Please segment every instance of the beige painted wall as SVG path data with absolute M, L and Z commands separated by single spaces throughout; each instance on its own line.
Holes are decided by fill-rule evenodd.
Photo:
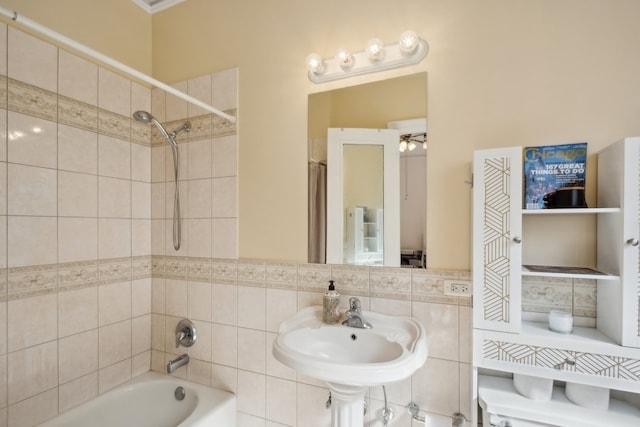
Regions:
M 59 33 L 146 74 L 151 74 L 151 49 L 152 45 L 151 16 L 142 9 L 129 0 L 22 0 L 0 0 L 0 6 L 18 13 Z M 30 30 L 19 26 L 24 31 Z
M 473 149 L 488 147 L 549 144 L 588 140 L 590 153 L 624 136 L 640 134 L 640 56 L 636 55 L 640 44 L 639 1 L 631 0 L 602 1 L 598 0 L 480 0 L 406 0 L 402 2 L 359 0 L 326 0 L 322 2 L 237 0 L 231 1 L 189 0 L 152 18 L 154 76 L 169 83 L 231 67 L 239 66 L 239 169 L 239 252 L 241 257 L 303 261 L 306 257 L 306 173 L 307 97 L 310 93 L 423 71 L 428 71 L 428 104 L 430 136 L 428 176 L 428 249 L 432 268 L 468 269 L 470 265 L 470 190 L 468 183 Z M 307 54 L 314 51 L 329 57 L 342 45 L 357 51 L 373 35 L 391 43 L 401 31 L 412 28 L 428 41 L 432 50 L 424 62 L 408 68 L 316 86 L 307 80 L 303 62 Z M 65 12 L 82 1 L 56 0 L 59 9 L 43 11 L 35 5 L 43 2 L 1 0 L 2 5 L 12 4 L 46 24 L 88 44 L 116 34 L 112 27 L 99 25 L 97 3 L 110 4 L 108 11 L 125 10 L 134 15 L 140 14 L 129 0 L 102 0 L 84 8 L 81 21 L 65 18 Z M 136 66 L 131 46 L 121 39 L 112 42 L 119 46 L 113 56 Z M 144 17 L 130 21 L 120 15 L 118 33 L 147 22 Z M 594 173 L 590 173 L 587 183 L 588 199 L 593 202 Z

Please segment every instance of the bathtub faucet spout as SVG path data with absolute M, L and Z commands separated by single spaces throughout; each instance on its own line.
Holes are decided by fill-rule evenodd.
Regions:
M 167 374 L 171 374 L 175 372 L 178 368 L 189 363 L 189 356 L 188 354 L 184 354 L 173 360 L 170 360 L 167 365 Z

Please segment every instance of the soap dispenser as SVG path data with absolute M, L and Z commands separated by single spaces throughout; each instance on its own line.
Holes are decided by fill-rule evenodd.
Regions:
M 335 290 L 334 281 L 330 280 L 327 292 L 323 295 L 323 314 L 322 321 L 327 324 L 334 324 L 338 322 L 340 315 L 338 310 L 340 299 L 340 294 Z

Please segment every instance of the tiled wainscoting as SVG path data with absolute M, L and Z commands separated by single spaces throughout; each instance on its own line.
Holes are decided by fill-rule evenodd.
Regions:
M 306 306 L 320 304 L 329 279 L 333 279 L 342 295 L 341 309 L 346 310 L 348 296 L 359 296 L 364 308 L 390 314 L 411 315 L 423 322 L 429 334 L 429 357 L 425 366 L 409 379 L 387 387 L 387 396 L 396 411 L 395 426 L 411 426 L 411 419 L 404 407 L 412 401 L 431 413 L 449 416 L 459 411 L 469 415 L 471 338 L 469 298 L 444 296 L 444 280 L 469 279 L 467 272 L 332 265 L 302 264 L 203 258 L 153 256 L 152 315 L 152 369 L 164 373 L 167 361 L 185 352 L 192 356 L 189 365 L 175 374 L 197 382 L 232 391 L 238 396 L 239 427 L 270 426 L 327 427 L 330 421 L 330 412 L 325 406 L 329 392 L 322 382 L 298 375 L 272 358 L 271 347 L 280 322 Z M 193 319 L 198 330 L 198 343 L 189 349 L 175 349 L 175 326 L 182 317 Z M 381 388 L 370 390 L 371 400 L 367 417 L 379 415 L 383 396 Z

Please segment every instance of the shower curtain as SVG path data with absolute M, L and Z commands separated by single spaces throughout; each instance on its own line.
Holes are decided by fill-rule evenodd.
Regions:
M 309 196 L 308 217 L 309 230 L 308 243 L 308 261 L 311 263 L 326 263 L 326 181 L 327 167 L 325 163 L 314 161 L 310 161 L 308 165 L 308 192 Z

